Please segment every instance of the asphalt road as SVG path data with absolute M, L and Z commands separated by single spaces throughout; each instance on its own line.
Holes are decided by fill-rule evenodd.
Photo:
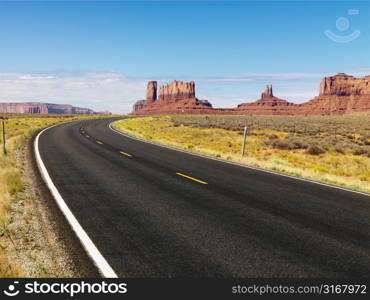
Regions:
M 110 130 L 108 126 L 112 119 L 78 121 L 61 125 L 48 130 L 41 135 L 39 142 L 40 153 L 54 183 L 76 217 L 102 254 L 120 277 L 327 277 L 370 276 L 370 197 L 342 190 L 199 157 L 128 138 Z

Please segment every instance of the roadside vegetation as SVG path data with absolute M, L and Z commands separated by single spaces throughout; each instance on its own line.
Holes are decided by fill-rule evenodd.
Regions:
M 201 154 L 280 172 L 296 176 L 338 185 L 360 191 L 370 192 L 370 115 L 365 114 L 357 115 L 335 116 L 201 116 L 188 115 L 143 117 L 122 120 L 115 123 L 116 128 L 132 135 L 159 143 L 176 147 Z M 244 125 L 248 128 L 245 156 L 241 158 L 241 149 Z
M 26 196 L 22 192 L 24 189 L 24 184 L 22 181 L 21 171 L 17 160 L 17 156 L 21 150 L 29 142 L 33 135 L 43 128 L 60 122 L 83 118 L 91 118 L 91 116 L 74 116 L 52 115 L 1 115 L 9 118 L 5 120 L 6 136 L 6 146 L 7 154 L 3 154 L 2 141 L 2 136 L 0 135 L 0 228 L 0 277 L 15 277 L 24 276 L 22 265 L 15 263 L 8 258 L 10 251 L 15 251 L 9 245 L 14 243 L 8 229 L 13 220 L 15 213 L 12 208 L 13 203 Z M 0 132 L 1 134 L 1 122 L 0 124 Z

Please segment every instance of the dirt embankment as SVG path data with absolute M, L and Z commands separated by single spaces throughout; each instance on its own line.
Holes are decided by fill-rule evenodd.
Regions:
M 5 276 L 17 277 L 100 277 L 98 273 L 78 241 L 42 180 L 36 165 L 33 153 L 33 140 L 22 149 L 17 152 L 16 159 L 17 166 L 21 171 L 24 190 L 17 195 L 17 199 L 11 204 L 10 210 L 12 219 L 5 232 L 0 238 L 0 245 L 5 254 L 8 265 Z

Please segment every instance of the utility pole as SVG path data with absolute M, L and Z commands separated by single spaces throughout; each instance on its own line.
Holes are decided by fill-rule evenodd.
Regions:
M 1 117 L 2 123 L 2 136 L 3 152 L 5 156 L 7 154 L 6 149 L 5 131 L 5 124 L 4 119 L 5 118 Z
M 244 155 L 245 149 L 246 138 L 247 132 L 247 126 L 244 127 L 243 141 L 242 146 L 241 157 L 245 156 Z

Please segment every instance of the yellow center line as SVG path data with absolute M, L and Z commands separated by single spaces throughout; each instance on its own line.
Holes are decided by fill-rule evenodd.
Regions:
M 128 157 L 131 157 L 134 156 L 130 154 L 122 151 L 120 151 L 120 154 L 124 155 Z
M 90 136 L 88 135 L 86 135 L 86 138 L 90 138 Z
M 197 182 L 203 184 L 208 184 L 207 182 L 203 181 L 187 175 L 177 172 L 175 173 L 178 175 L 186 178 Z
M 96 141 L 97 144 L 104 144 L 100 141 Z

